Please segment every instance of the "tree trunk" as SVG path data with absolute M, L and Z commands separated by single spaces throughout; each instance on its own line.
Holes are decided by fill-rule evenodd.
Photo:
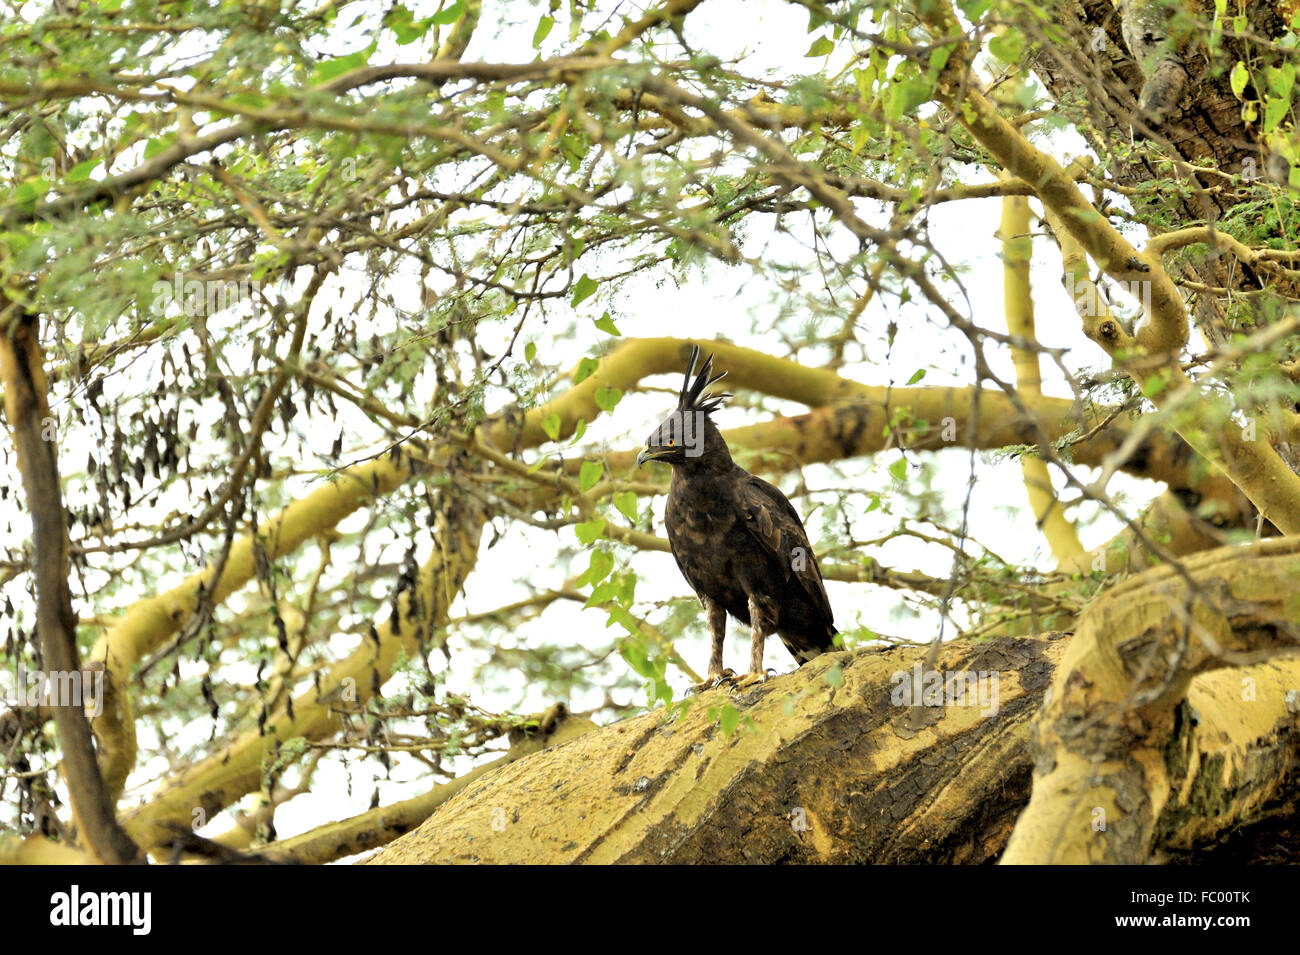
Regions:
M 443 804 L 428 820 L 366 861 L 376 864 L 620 862 L 803 863 L 1140 862 L 1277 853 L 1269 841 L 1294 823 L 1300 752 L 1300 660 L 1273 652 L 1296 644 L 1284 619 L 1286 583 L 1300 566 L 1300 543 L 1275 541 L 1244 548 L 1223 548 L 1187 562 L 1198 595 L 1189 612 L 1215 638 L 1181 640 L 1179 578 L 1168 566 L 1135 577 L 1093 602 L 1076 633 L 946 645 L 928 667 L 925 648 L 896 648 L 828 654 L 742 695 L 713 690 L 679 704 L 593 731 L 503 767 Z M 1224 666 L 1235 652 L 1263 655 L 1238 668 Z M 1270 839 L 1251 839 L 1258 823 L 1267 827 Z
M 974 693 L 961 706 L 913 707 L 893 703 L 925 653 L 914 648 L 831 653 L 741 695 L 715 689 L 687 700 L 675 716 L 662 709 L 605 727 L 511 764 L 449 801 L 417 830 L 398 839 L 369 860 L 374 863 L 741 862 L 983 862 L 996 858 L 1029 794 L 1031 763 L 1026 746 L 1029 724 L 1067 642 L 1063 639 L 1010 639 L 944 648 L 938 669 L 998 673 L 982 703 Z M 728 704 L 738 711 L 739 723 L 729 735 L 720 726 Z

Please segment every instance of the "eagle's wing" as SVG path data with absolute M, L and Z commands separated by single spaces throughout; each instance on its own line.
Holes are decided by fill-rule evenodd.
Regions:
M 739 482 L 738 495 L 746 526 L 757 541 L 784 569 L 786 579 L 795 576 L 815 607 L 830 627 L 833 616 L 818 565 L 801 520 L 795 508 L 778 488 L 756 476 L 746 473 Z

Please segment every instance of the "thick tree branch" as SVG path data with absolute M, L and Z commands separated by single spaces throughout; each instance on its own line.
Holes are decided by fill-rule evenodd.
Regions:
M 435 810 L 454 796 L 504 766 L 526 756 L 559 744 L 596 728 L 590 720 L 570 716 L 563 704 L 558 704 L 538 719 L 538 731 L 521 737 L 500 757 L 482 764 L 449 782 L 435 785 L 421 795 L 316 828 L 308 832 L 258 848 L 254 851 L 270 859 L 316 864 L 322 864 L 387 844 L 418 826 Z
M 1009 334 L 1029 342 L 1036 342 L 1030 271 L 1032 252 L 1029 203 L 1024 197 L 1007 197 L 1002 200 L 1002 217 L 999 229 L 1004 271 L 1004 310 Z M 1066 565 L 1083 553 L 1075 528 L 1065 515 L 1054 491 L 1047 463 L 1041 458 L 1028 456 L 1022 459 L 1022 471 L 1032 514 L 1059 565 Z M 1012 354 L 1016 375 L 1017 392 L 1025 401 L 1042 397 L 1038 351 L 1013 345 Z
M 488 516 L 483 508 L 453 486 L 441 493 L 433 552 L 421 567 L 414 588 L 400 593 L 395 614 L 376 624 L 357 649 L 323 673 L 315 686 L 267 716 L 264 728 L 248 730 L 221 747 L 207 759 L 187 767 L 124 820 L 128 830 L 147 848 L 167 843 L 173 825 L 191 825 L 196 808 L 209 816 L 259 787 L 266 766 L 275 759 L 280 747 L 292 738 L 320 739 L 332 734 L 340 728 L 336 705 L 354 709 L 378 693 L 400 658 L 415 659 L 437 646 L 448 617 L 448 610 L 477 561 L 480 537 Z
M 43 665 L 47 672 L 59 676 L 61 687 L 72 687 L 61 678 L 76 674 L 85 683 L 76 643 L 77 622 L 68 585 L 68 547 L 66 521 L 55 446 L 57 435 L 50 412 L 36 317 L 0 291 L 0 380 L 4 381 L 8 420 L 22 478 L 26 505 L 32 520 L 33 567 L 37 598 L 37 624 Z M 84 699 L 55 699 L 50 702 L 62 749 L 64 771 L 79 828 L 79 835 L 101 861 L 112 864 L 132 863 L 139 860 L 139 850 L 120 825 L 94 749 L 92 733 L 84 712 Z
M 1211 551 L 1185 560 L 1186 578 L 1165 565 L 1128 580 L 1099 597 L 1085 612 L 1035 724 L 1035 779 L 1033 797 L 1017 824 L 1003 861 L 1010 863 L 1144 863 L 1163 845 L 1187 846 L 1231 831 L 1282 794 L 1300 763 L 1300 734 L 1296 727 L 1293 696 L 1300 673 L 1300 630 L 1295 623 L 1295 587 L 1300 575 L 1300 541 L 1285 539 Z M 1189 693 L 1199 674 L 1212 675 L 1201 694 Z M 1193 742 L 1184 738 L 1188 725 L 1195 727 Z
M 1118 338 L 1099 337 L 1097 341 L 1143 383 L 1145 391 L 1159 408 L 1190 383 L 1175 361 L 1188 338 L 1188 314 L 1177 288 L 1153 250 L 1140 253 L 1085 198 L 1070 175 L 1050 156 L 1032 145 L 1022 132 L 1004 119 L 984 95 L 969 65 L 970 50 L 964 42 L 957 45 L 942 72 L 937 96 L 971 133 L 1011 174 L 1036 185 L 1038 196 L 1059 219 L 1060 226 L 1076 238 L 1086 251 L 1110 277 L 1137 290 L 1149 301 L 1146 319 L 1133 335 L 1138 354 L 1125 353 Z M 1300 533 L 1300 476 L 1290 469 L 1263 437 L 1249 441 L 1240 429 L 1230 424 L 1207 435 L 1201 428 L 1175 422 L 1176 430 L 1208 460 L 1221 467 L 1273 524 L 1287 534 Z M 951 10 L 946 4 L 931 8 L 935 36 L 951 34 L 957 25 Z M 1102 323 L 1100 331 L 1115 323 Z

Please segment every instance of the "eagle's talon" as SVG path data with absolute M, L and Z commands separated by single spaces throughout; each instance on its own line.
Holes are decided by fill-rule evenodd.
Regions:
M 765 683 L 768 679 L 768 673 L 775 671 L 760 671 L 748 673 L 736 680 L 733 685 L 734 688 L 741 689 L 749 687 L 759 683 Z
M 731 669 L 724 669 L 721 673 L 708 675 L 705 680 L 689 687 L 687 691 L 690 694 L 695 694 L 720 687 L 721 685 L 734 683 L 736 675 Z

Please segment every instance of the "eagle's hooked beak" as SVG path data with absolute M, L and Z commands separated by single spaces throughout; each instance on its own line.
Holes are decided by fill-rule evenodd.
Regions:
M 640 451 L 636 460 L 636 464 L 638 469 L 647 461 L 652 461 L 668 455 L 672 453 L 672 449 L 654 449 L 646 447 Z

